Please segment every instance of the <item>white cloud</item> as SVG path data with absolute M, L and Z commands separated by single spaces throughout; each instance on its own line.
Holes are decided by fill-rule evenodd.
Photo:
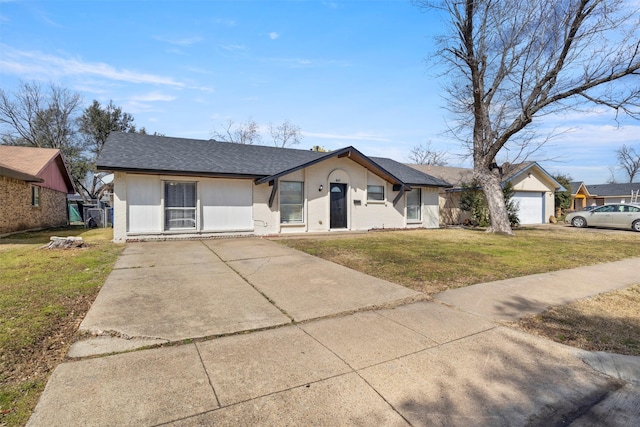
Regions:
M 130 98 L 131 102 L 147 102 L 168 101 L 172 101 L 176 99 L 176 97 L 160 93 L 161 92 L 152 92 L 142 95 L 137 95 Z
M 85 76 L 100 77 L 112 80 L 133 83 L 142 83 L 169 86 L 180 88 L 186 87 L 185 83 L 177 81 L 173 78 L 147 73 L 123 69 L 118 69 L 108 64 L 97 62 L 91 63 L 75 58 L 66 58 L 36 51 L 23 51 L 14 49 L 2 43 L 1 47 L 3 54 L 0 58 L 0 73 L 17 75 L 21 77 L 38 77 L 49 80 L 53 76 Z
M 279 34 L 276 32 L 271 32 L 270 31 L 269 36 L 271 40 L 275 40 L 279 38 Z

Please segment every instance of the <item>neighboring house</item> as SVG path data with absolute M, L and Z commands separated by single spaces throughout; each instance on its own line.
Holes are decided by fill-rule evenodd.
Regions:
M 536 162 L 525 162 L 518 164 L 511 164 L 505 163 L 502 167 L 503 185 L 510 181 L 515 192 L 513 199 L 519 206 L 518 216 L 521 224 L 525 225 L 532 224 L 541 224 L 549 222 L 549 218 L 555 214 L 554 192 L 563 187 Z M 460 210 L 460 197 L 463 184 L 471 184 L 473 177 L 473 170 L 469 168 L 463 168 L 443 166 L 419 165 L 407 165 L 418 170 L 451 183 L 454 187 L 441 190 L 440 201 L 441 220 L 444 225 L 454 225 L 463 223 L 469 217 L 469 213 Z
M 0 234 L 26 230 L 38 229 L 68 225 L 67 200 L 67 194 L 75 192 L 73 182 L 59 149 L 11 146 L 0 145 Z
M 438 191 L 450 184 L 389 159 L 368 157 L 351 146 L 326 153 L 311 151 L 221 142 L 124 133 L 111 133 L 97 162 L 99 170 L 114 172 L 114 241 L 156 238 L 231 235 L 255 235 L 392 228 L 439 228 Z
M 598 206 L 609 203 L 628 203 L 633 202 L 638 203 L 640 198 L 636 195 L 640 192 L 640 183 L 605 184 L 591 185 L 587 185 L 583 182 L 570 182 L 572 202 L 571 210 L 581 210 L 588 206 Z

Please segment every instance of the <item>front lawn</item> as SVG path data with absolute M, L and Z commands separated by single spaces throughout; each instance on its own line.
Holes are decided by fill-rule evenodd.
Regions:
M 513 325 L 530 333 L 548 338 L 557 342 L 591 351 L 602 351 L 627 355 L 640 356 L 640 284 L 625 289 L 598 295 L 594 297 L 562 306 L 553 307 L 538 315 L 525 318 Z
M 594 233 L 582 230 L 566 229 L 559 227 L 550 229 L 519 230 L 515 237 L 487 234 L 479 231 L 455 229 L 408 231 L 315 237 L 277 239 L 280 243 L 390 281 L 430 294 L 453 288 L 484 282 L 605 262 L 640 256 L 640 233 Z M 539 315 L 526 318 L 511 325 L 526 331 L 558 342 L 591 351 L 603 351 L 640 356 L 640 284 L 628 288 L 550 309 Z
M 52 371 L 63 359 L 78 327 L 95 298 L 123 247 L 110 242 L 112 235 L 112 229 L 92 229 L 77 228 L 71 229 L 19 234 L 0 239 L 0 339 L 0 426 L 25 425 Z M 89 248 L 73 249 L 38 249 L 53 236 L 82 236 Z
M 433 294 L 447 289 L 467 286 L 473 284 L 618 260 L 633 257 L 640 257 L 640 233 L 595 233 L 565 229 L 560 226 L 549 229 L 530 229 L 518 230 L 515 237 L 502 235 L 488 234 L 482 231 L 463 229 L 447 229 L 377 232 L 349 236 L 343 235 L 296 238 L 277 238 L 280 243 L 368 274 L 397 283 L 427 294 Z

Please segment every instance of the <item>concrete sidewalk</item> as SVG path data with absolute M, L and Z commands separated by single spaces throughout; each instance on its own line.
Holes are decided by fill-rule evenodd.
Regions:
M 556 273 L 538 276 L 535 280 L 494 282 L 446 292 L 435 297 L 442 302 L 423 301 L 400 304 L 418 298 L 413 292 L 369 276 L 332 271 L 332 264 L 258 238 L 197 242 L 169 242 L 128 246 L 114 271 L 114 278 L 83 323 L 83 328 L 118 327 L 137 332 L 151 331 L 154 335 L 138 335 L 133 339 L 179 341 L 169 346 L 65 362 L 55 370 L 28 424 L 32 426 L 175 425 L 184 426 L 235 425 L 460 425 L 601 425 L 624 426 L 640 424 L 640 358 L 584 352 L 501 326 L 499 321 L 518 318 L 518 307 L 524 314 L 543 309 L 542 304 L 579 298 L 640 282 L 638 276 L 619 272 L 637 270 L 639 259 L 593 267 L 609 278 L 604 282 L 580 279 L 579 289 L 571 279 L 563 286 Z M 272 325 L 254 331 L 192 341 L 183 341 L 184 334 L 203 333 L 235 323 L 214 316 L 217 309 L 233 316 L 234 307 L 244 311 L 243 299 L 258 312 L 254 317 Z M 174 268 L 150 275 L 155 268 L 162 268 L 181 243 L 181 252 L 194 251 L 192 256 L 176 253 Z M 119 312 L 136 320 L 134 328 L 108 311 L 128 302 L 129 307 Z M 190 270 L 199 286 L 174 283 L 170 271 L 181 271 L 180 280 L 190 281 Z M 177 307 L 172 299 L 182 299 L 183 319 L 165 310 Z M 87 354 L 119 351 L 111 342 Z M 131 283 L 123 283 L 119 270 L 132 270 Z M 162 313 L 176 320 L 174 332 L 162 318 Z M 164 310 L 144 323 L 145 312 Z M 218 301 L 205 291 L 224 292 Z M 168 294 L 154 301 L 153 284 L 157 294 Z M 349 305 L 333 294 L 342 292 Z M 240 286 L 228 269 L 246 284 Z M 127 342 L 124 332 L 116 340 Z M 522 299 L 512 303 L 522 290 Z M 191 318 L 186 314 L 192 303 Z

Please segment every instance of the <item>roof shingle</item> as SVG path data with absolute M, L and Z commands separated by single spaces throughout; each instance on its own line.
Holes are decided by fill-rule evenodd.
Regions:
M 235 176 L 261 178 L 276 175 L 284 171 L 294 169 L 324 157 L 327 153 L 305 150 L 252 145 L 245 145 L 209 140 L 200 140 L 128 133 L 112 132 L 109 137 L 99 157 L 97 165 L 100 170 L 141 171 L 139 172 L 197 175 L 220 176 Z M 368 158 L 407 184 L 433 186 L 450 186 L 446 182 L 412 169 L 391 159 L 377 158 Z

